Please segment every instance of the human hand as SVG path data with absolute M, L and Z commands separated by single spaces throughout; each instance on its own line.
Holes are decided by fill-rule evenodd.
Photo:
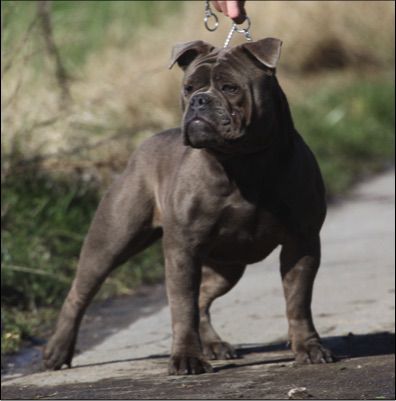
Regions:
M 246 16 L 244 6 L 245 0 L 239 1 L 230 0 L 226 1 L 222 1 L 212 0 L 212 3 L 216 10 L 222 12 L 227 16 L 232 19 L 235 23 L 240 24 L 245 20 Z

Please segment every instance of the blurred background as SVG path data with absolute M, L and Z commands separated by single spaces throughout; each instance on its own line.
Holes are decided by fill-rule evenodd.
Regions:
M 206 32 L 203 23 L 205 1 L 1 1 L 1 81 L 2 85 L 1 112 L 2 157 L 1 166 L 2 194 L 2 250 L 1 289 L 2 311 L 2 354 L 17 351 L 22 344 L 47 335 L 72 278 L 84 236 L 101 195 L 113 178 L 122 171 L 131 152 L 145 138 L 161 130 L 177 126 L 180 120 L 179 90 L 182 73 L 178 68 L 167 70 L 171 48 L 175 43 L 201 39 L 222 46 L 232 23 L 220 15 L 220 28 L 214 33 Z M 394 1 L 251 1 L 247 0 L 246 9 L 252 21 L 251 33 L 255 39 L 271 36 L 280 38 L 283 42 L 278 78 L 288 97 L 296 126 L 318 158 L 326 182 L 329 200 L 334 201 L 360 179 L 394 165 Z M 163 275 L 161 251 L 158 245 L 141 254 L 110 277 L 99 294 L 99 299 L 129 294 L 140 284 L 157 282 Z M 232 44 L 243 43 L 243 37 L 234 37 Z

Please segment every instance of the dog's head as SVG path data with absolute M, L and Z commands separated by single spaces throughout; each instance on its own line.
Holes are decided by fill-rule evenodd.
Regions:
M 267 146 L 271 139 L 269 134 L 273 131 L 276 97 L 276 92 L 280 90 L 274 75 L 276 66 L 280 56 L 281 41 L 272 37 L 254 42 L 249 42 L 232 48 L 220 49 L 202 41 L 195 41 L 175 46 L 172 53 L 170 68 L 176 63 L 185 71 L 181 94 L 181 102 L 184 113 L 182 127 L 185 144 L 197 148 L 206 148 L 223 153 L 235 153 L 255 151 Z

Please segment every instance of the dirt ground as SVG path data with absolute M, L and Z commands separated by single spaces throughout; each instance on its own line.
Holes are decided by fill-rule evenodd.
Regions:
M 315 284 L 313 311 L 316 325 L 325 345 L 332 349 L 338 358 L 338 362 L 326 365 L 296 366 L 286 344 L 287 326 L 276 251 L 265 261 L 251 267 L 234 290 L 214 303 L 212 316 L 215 326 L 224 338 L 236 346 L 241 358 L 230 361 L 215 361 L 214 373 L 196 376 L 166 376 L 171 339 L 170 318 L 163 285 L 143 288 L 133 296 L 100 303 L 92 306 L 83 322 L 77 346 L 80 352 L 73 359 L 73 368 L 52 372 L 41 371 L 40 346 L 30 348 L 11 359 L 2 375 L 2 399 L 286 399 L 290 390 L 301 386 L 307 390 L 294 396 L 304 399 L 395 399 L 395 344 L 394 323 L 395 317 L 394 220 L 394 170 L 361 184 L 345 199 L 330 209 L 322 234 L 323 249 L 322 266 Z
M 239 350 L 242 358 L 228 362 L 216 362 L 214 373 L 196 376 L 165 376 L 167 357 L 148 358 L 144 360 L 129 360 L 129 377 L 108 378 L 95 382 L 62 384 L 55 386 L 11 385 L 2 388 L 2 399 L 183 399 L 287 399 L 289 390 L 299 387 L 307 388 L 302 398 L 309 399 L 395 399 L 395 378 L 394 335 L 388 332 L 364 336 L 352 336 L 328 338 L 324 341 L 342 358 L 337 363 L 326 365 L 314 365 L 298 366 L 294 365 L 291 352 L 285 349 L 286 343 L 248 347 Z M 82 371 L 88 368 L 95 369 L 95 365 L 82 367 Z

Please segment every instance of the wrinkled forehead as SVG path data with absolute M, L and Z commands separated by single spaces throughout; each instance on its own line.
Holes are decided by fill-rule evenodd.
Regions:
M 247 61 L 243 54 L 243 52 L 236 48 L 226 49 L 220 49 L 216 48 L 208 54 L 196 58 L 191 64 L 186 72 L 185 79 L 188 80 L 196 80 L 212 78 L 219 79 L 236 79 L 243 80 L 243 76 L 247 78 L 246 70 L 247 72 Z

